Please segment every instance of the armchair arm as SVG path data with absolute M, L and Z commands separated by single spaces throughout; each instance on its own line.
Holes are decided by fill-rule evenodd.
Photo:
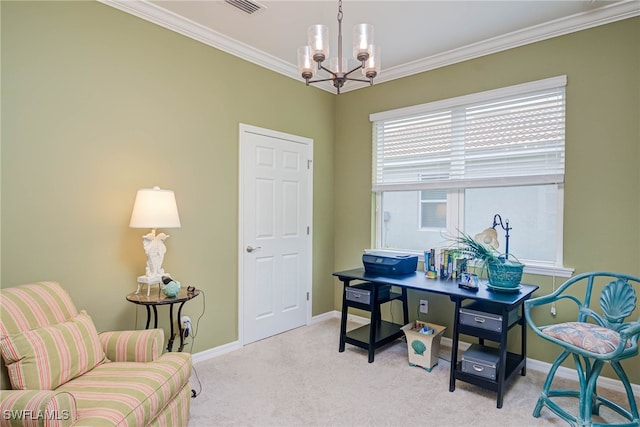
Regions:
M 70 393 L 58 391 L 40 390 L 1 390 L 0 395 L 0 427 L 34 426 L 51 427 L 63 427 L 70 426 L 76 422 L 78 417 L 75 399 Z
M 575 297 L 571 295 L 559 295 L 559 289 L 554 293 L 530 299 L 524 301 L 524 312 L 527 323 L 537 334 L 540 327 L 534 323 L 532 312 L 532 308 L 548 305 L 563 299 L 568 299 L 576 303 L 576 310 L 579 311 L 582 303 Z
M 638 340 L 638 336 L 640 336 L 640 321 L 630 323 L 619 331 L 622 341 L 630 340 L 636 344 Z
M 616 357 L 624 352 L 629 352 L 630 348 L 631 349 L 637 348 L 638 344 L 638 337 L 640 334 L 640 322 L 630 322 L 632 323 L 627 323 L 618 331 L 620 338 L 617 348 L 609 355 L 612 359 Z
M 100 332 L 99 337 L 108 360 L 120 362 L 149 362 L 158 359 L 162 353 L 164 342 L 164 331 L 161 329 L 151 329 L 147 330 Z

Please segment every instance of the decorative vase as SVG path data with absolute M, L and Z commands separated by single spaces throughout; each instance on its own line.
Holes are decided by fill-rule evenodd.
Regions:
M 172 298 L 177 296 L 179 292 L 180 288 L 180 283 L 175 281 L 170 281 L 170 282 L 163 286 L 163 293 L 168 297 Z

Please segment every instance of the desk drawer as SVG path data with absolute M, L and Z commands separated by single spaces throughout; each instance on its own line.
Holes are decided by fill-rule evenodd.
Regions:
M 346 287 L 346 300 L 369 305 L 371 303 L 372 286 L 376 286 L 369 282 Z M 391 285 L 378 285 L 378 301 L 384 301 L 389 299 Z
M 469 305 L 459 309 L 460 317 L 459 324 L 466 325 L 501 333 L 502 331 L 502 324 L 503 318 L 501 308 L 500 306 L 492 305 L 477 301 Z M 518 312 L 517 308 L 508 313 L 508 325 L 510 326 L 518 320 Z
M 461 367 L 462 372 L 489 379 L 496 380 L 500 357 L 498 349 L 477 344 L 472 344 L 466 352 L 462 354 Z

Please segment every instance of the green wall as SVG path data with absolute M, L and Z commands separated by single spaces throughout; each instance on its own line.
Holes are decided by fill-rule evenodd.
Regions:
M 626 20 L 517 48 L 341 95 L 337 107 L 337 135 L 335 153 L 335 248 L 336 270 L 358 267 L 363 249 L 371 246 L 371 127 L 369 114 L 541 79 L 566 74 L 568 79 L 566 120 L 566 170 L 564 216 L 564 265 L 575 269 L 576 274 L 588 271 L 607 270 L 640 275 L 640 146 L 640 17 Z M 451 336 L 453 304 L 447 298 L 414 292 L 410 296 L 409 316 L 415 317 L 418 298 L 431 298 L 429 320 L 449 327 L 445 335 Z M 529 333 L 528 357 L 551 363 L 559 351 Z M 525 275 L 525 282 L 541 285 L 536 295 L 549 294 L 552 289 L 552 277 Z M 640 384 L 640 372 L 637 357 L 625 365 L 633 383 Z M 555 320 L 549 315 L 541 315 L 538 320 L 545 323 L 569 320 L 561 309 Z M 336 281 L 335 306 L 341 306 L 340 284 Z M 510 347 L 519 345 L 520 336 L 516 336 Z M 513 224 L 512 238 L 516 238 L 517 224 Z M 640 306 L 632 317 L 640 318 Z M 564 280 L 556 277 L 557 285 Z
M 341 289 L 330 272 L 359 266 L 362 250 L 371 246 L 371 127 L 368 114 L 559 75 L 567 74 L 567 166 L 565 192 L 565 264 L 580 272 L 592 270 L 614 270 L 640 275 L 640 178 L 637 165 L 640 160 L 640 18 L 629 19 L 336 96 L 262 68 L 102 4 L 91 2 L 0 2 L 2 24 L 1 235 L 1 287 L 42 280 L 60 280 L 80 307 L 89 310 L 99 330 L 142 327 L 144 312 L 123 300 L 135 287 L 135 277 L 141 274 L 145 259 L 140 239 L 143 230 L 127 228 L 136 189 L 157 185 L 175 190 L 183 227 L 171 230 L 165 267 L 174 276 L 205 291 L 206 297 L 185 305 L 185 312 L 195 319 L 204 311 L 194 353 L 237 340 L 238 123 L 245 123 L 314 139 L 313 315 L 340 308 Z M 446 298 L 431 298 L 429 320 L 450 326 L 452 305 Z M 529 357 L 551 362 L 557 351 L 530 335 Z M 539 295 L 551 292 L 551 277 L 526 276 L 527 282 L 540 284 Z M 640 385 L 640 371 L 628 368 L 632 382 Z M 426 296 L 412 292 L 410 312 L 415 313 L 415 301 Z
M 333 166 L 335 96 L 255 65 L 105 5 L 95 2 L 2 2 L 2 287 L 42 280 L 57 280 L 66 287 L 78 306 L 90 312 L 99 330 L 144 327 L 145 311 L 125 301 L 125 295 L 136 289 L 136 277 L 144 273 L 145 257 L 140 236 L 148 231 L 127 227 L 137 189 L 156 185 L 175 191 L 182 224 L 180 229 L 165 230 L 170 236 L 164 266 L 178 281 L 201 288 L 206 295 L 183 306 L 194 322 L 204 310 L 193 353 L 237 340 L 238 272 L 238 204 L 239 122 L 314 139 L 313 316 L 333 310 Z

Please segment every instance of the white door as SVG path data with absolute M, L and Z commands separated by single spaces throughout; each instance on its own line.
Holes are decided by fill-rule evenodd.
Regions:
M 240 189 L 239 280 L 239 318 L 241 342 L 247 344 L 306 324 L 310 316 L 311 266 L 311 180 L 312 140 L 242 124 L 240 128 Z

